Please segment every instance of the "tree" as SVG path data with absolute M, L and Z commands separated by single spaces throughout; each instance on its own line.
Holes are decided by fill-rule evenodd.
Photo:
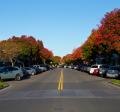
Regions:
M 99 50 L 105 49 L 103 50 L 107 53 L 111 53 L 110 52 L 112 53 L 113 51 L 119 53 L 120 55 L 120 9 L 114 9 L 114 10 L 108 13 L 106 13 L 105 17 L 102 19 L 100 27 L 98 29 L 99 33 L 100 32 L 98 36 L 96 36 L 97 39 L 96 44 L 100 46 Z
M 52 59 L 53 63 L 58 64 L 62 63 L 61 62 L 61 57 L 59 56 L 53 56 Z
M 62 58 L 62 63 L 69 64 L 71 64 L 73 60 L 72 54 L 68 54 Z
M 52 58 L 53 54 L 52 51 L 51 51 L 46 48 L 44 48 L 43 42 L 39 40 L 37 40 L 32 36 L 21 35 L 23 36 L 19 37 L 14 36 L 5 41 L 2 41 L 0 44 L 0 54 L 1 58 L 3 58 L 8 61 L 9 60 L 12 64 L 13 65 L 14 65 L 16 61 L 22 63 L 23 67 L 24 65 L 29 66 L 33 64 L 41 64 L 45 62 L 51 58 Z
M 0 48 L 1 52 L 0 53 L 0 57 L 3 61 L 7 61 L 11 62 L 11 63 L 13 67 L 15 63 L 16 61 L 16 60 L 20 53 L 20 46 L 16 43 L 12 41 L 4 41 L 0 42 Z
M 92 30 L 91 34 L 90 35 L 83 45 L 79 47 L 75 50 L 74 51 L 71 55 L 72 55 L 72 60 L 81 59 L 84 61 L 90 62 L 95 61 L 97 57 L 103 57 L 107 60 L 112 59 L 110 58 L 114 55 L 112 54 L 117 54 L 120 58 L 120 9 L 114 9 L 114 10 L 108 13 L 106 13 L 100 24 L 97 29 Z M 65 56 L 63 60 L 71 60 L 71 56 Z
M 46 48 L 41 49 L 39 52 L 40 57 L 41 56 L 44 61 L 45 64 L 45 60 L 46 61 L 53 57 L 53 55 L 52 51 L 51 51 Z

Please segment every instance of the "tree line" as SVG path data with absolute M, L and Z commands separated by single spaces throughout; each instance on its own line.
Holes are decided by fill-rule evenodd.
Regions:
M 90 35 L 84 43 L 76 49 L 70 54 L 67 54 L 67 55 L 62 58 L 64 59 L 62 59 L 64 63 L 70 63 L 75 62 L 73 63 L 79 62 L 90 63 L 94 63 L 98 57 L 99 59 L 104 59 L 103 63 L 111 63 L 111 61 L 114 65 L 115 61 L 114 59 L 116 59 L 116 63 L 119 64 L 120 64 L 120 9 L 114 9 L 113 11 L 106 13 L 103 19 L 101 20 L 100 24 L 97 28 L 92 30 Z
M 54 56 L 53 52 L 48 49 L 49 48 L 45 48 L 43 42 L 40 40 L 36 40 L 35 37 L 31 36 L 21 35 L 23 36 L 19 37 L 14 36 L 10 38 L 7 40 L 0 41 L 0 60 L 1 62 L 5 62 L 11 64 L 12 66 L 16 65 L 25 66 L 29 66 L 35 64 L 57 64 L 59 63 L 61 58 L 58 56 Z

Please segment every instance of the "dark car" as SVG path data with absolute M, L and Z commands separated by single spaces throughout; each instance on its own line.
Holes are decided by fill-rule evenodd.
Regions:
M 100 67 L 99 72 L 100 76 L 102 77 L 106 77 L 107 70 L 109 69 L 109 65 L 104 65 Z

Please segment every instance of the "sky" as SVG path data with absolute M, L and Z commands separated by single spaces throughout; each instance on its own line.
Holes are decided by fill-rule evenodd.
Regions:
M 92 29 L 97 28 L 97 27 L 100 23 L 101 20 L 107 12 L 109 12 L 116 8 L 120 8 L 120 0 L 0 0 L 0 40 L 4 40 L 9 38 L 13 36 L 13 35 L 18 36 L 24 35 L 33 36 L 37 39 L 42 40 L 44 44 L 44 46 L 53 51 L 54 55 L 64 56 L 65 55 L 72 52 L 73 50 L 74 49 L 82 45 L 91 33 Z

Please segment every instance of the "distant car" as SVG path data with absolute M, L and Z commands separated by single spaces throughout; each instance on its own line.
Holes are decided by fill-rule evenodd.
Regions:
M 65 66 L 64 64 L 64 68 L 67 68 L 66 64 Z
M 44 72 L 43 71 L 40 67 L 40 65 L 33 65 L 32 67 L 36 69 L 38 73 Z
M 42 65 L 34 65 L 32 66 L 37 68 L 42 72 L 48 71 L 47 70 L 47 69 L 46 65 L 40 64 Z
M 33 65 L 30 67 L 36 70 L 36 74 L 38 74 L 42 72 L 39 68 L 38 66 Z
M 74 65 L 71 65 L 71 69 L 74 69 Z
M 84 65 L 79 65 L 78 68 L 79 71 L 82 71 L 82 66 Z
M 78 65 L 75 65 L 74 68 L 76 70 L 78 70 Z
M 91 65 L 86 64 L 86 65 L 83 66 L 83 71 L 87 73 L 91 72 L 90 71 Z
M 70 65 L 67 67 L 71 69 L 73 67 Z
M 42 64 L 43 65 L 39 65 L 39 69 L 43 70 L 41 71 L 43 72 L 47 71 L 47 67 L 46 66 Z
M 36 75 L 36 73 L 37 73 L 35 69 L 30 67 L 26 67 L 22 68 L 25 69 L 29 75 Z
M 10 66 L 8 67 L 1 67 L 0 70 L 0 78 L 1 80 L 10 79 L 14 79 L 18 81 L 19 81 L 25 76 L 27 75 L 24 75 L 24 74 L 21 68 L 16 67 L 12 67 Z
M 115 66 L 111 66 L 108 70 L 106 74 L 106 77 L 113 78 L 119 78 L 120 76 L 120 68 Z
M 85 65 L 81 65 L 80 67 L 80 71 L 83 72 L 85 71 Z
M 91 65 L 88 65 L 86 71 L 88 74 L 90 71 Z
M 81 69 L 82 65 L 78 65 L 78 69 L 76 70 L 81 71 Z

